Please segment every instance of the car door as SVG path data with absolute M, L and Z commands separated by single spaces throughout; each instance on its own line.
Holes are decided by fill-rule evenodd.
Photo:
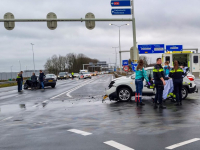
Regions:
M 154 89 L 154 86 L 153 85 L 151 86 L 150 87 L 144 78 L 143 85 L 143 92 L 146 93 L 153 93 Z M 146 69 L 147 76 L 149 79 L 150 81 L 153 77 L 153 69 L 148 69 L 147 71 Z

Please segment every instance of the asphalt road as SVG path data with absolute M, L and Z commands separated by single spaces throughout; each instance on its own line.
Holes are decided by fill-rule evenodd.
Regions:
M 162 150 L 166 149 L 189 150 L 198 150 L 200 146 L 200 101 L 199 93 L 189 94 L 187 99 L 183 101 L 183 106 L 179 107 L 175 107 L 173 103 L 169 101 L 166 102 L 167 109 L 163 110 L 154 110 L 151 101 L 151 97 L 145 97 L 144 101 L 146 105 L 142 107 L 136 107 L 135 101 L 127 102 L 111 102 L 107 100 L 102 104 L 102 97 L 112 78 L 112 75 L 102 75 L 91 79 L 79 80 L 64 80 L 58 81 L 55 89 L 50 88 L 46 88 L 45 91 L 37 90 L 33 91 L 29 90 L 25 90 L 20 94 L 18 94 L 16 87 L 2 88 L 0 90 L 0 150 L 118 150 Z M 200 80 L 196 80 L 197 85 L 200 89 Z

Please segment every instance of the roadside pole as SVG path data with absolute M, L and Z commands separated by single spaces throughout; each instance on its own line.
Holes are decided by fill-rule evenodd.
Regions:
M 134 0 L 132 0 L 132 22 L 133 36 L 133 53 L 132 51 L 133 56 L 131 56 L 131 58 L 132 60 L 130 61 L 134 61 L 132 62 L 136 64 L 139 58 L 138 57 L 138 52 L 136 46 L 136 26 L 135 22 L 134 9 Z

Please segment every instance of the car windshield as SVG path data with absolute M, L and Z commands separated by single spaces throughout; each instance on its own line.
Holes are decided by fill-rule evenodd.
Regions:
M 60 73 L 58 74 L 60 75 L 65 75 L 67 73 L 62 72 Z
M 52 74 L 48 74 L 47 73 L 46 78 L 54 78 L 56 77 Z

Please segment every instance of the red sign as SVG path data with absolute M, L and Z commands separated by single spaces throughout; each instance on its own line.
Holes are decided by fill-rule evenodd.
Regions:
M 119 5 L 119 2 L 114 2 L 114 5 Z
M 123 69 L 124 71 L 128 72 L 129 70 L 129 66 L 124 66 Z

